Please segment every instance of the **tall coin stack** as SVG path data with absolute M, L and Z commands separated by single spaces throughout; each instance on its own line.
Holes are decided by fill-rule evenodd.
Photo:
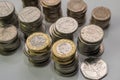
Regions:
M 38 8 L 34 7 L 26 7 L 19 13 L 18 17 L 20 21 L 20 28 L 23 33 L 24 33 L 26 39 L 30 34 L 31 34 L 35 32 L 45 32 L 45 27 L 42 22 L 43 18 L 42 14 Z
M 89 25 L 84 27 L 83 27 L 80 32 L 80 34 L 78 38 L 78 42 L 77 40 L 78 44 L 78 49 L 80 52 L 82 54 L 89 57 L 90 56 L 94 57 L 98 57 L 101 56 L 104 51 L 103 45 L 101 44 L 103 40 L 104 33 L 103 29 L 96 25 Z
M 51 43 L 52 43 L 51 39 L 47 34 L 39 32 L 36 32 L 34 33 L 28 37 L 26 41 L 25 48 L 24 52 L 25 54 L 28 58 L 30 62 L 37 66 L 41 66 L 46 65 L 49 61 L 50 55 L 50 51 Z
M 67 39 L 71 39 L 72 41 L 73 37 L 73 33 L 78 29 L 78 24 L 76 20 L 70 17 L 63 17 L 59 19 L 55 22 L 55 23 L 50 26 L 49 31 L 51 38 L 52 36 L 53 42 L 54 42 L 60 39 L 64 39 L 62 38 Z
M 38 7 L 38 0 L 22 0 L 23 4 L 23 7 L 32 6 L 34 6 Z
M 78 61 L 76 55 L 76 47 L 73 41 L 66 39 L 62 39 L 58 41 L 53 44 L 51 51 L 54 64 L 54 68 L 57 73 L 63 76 L 71 76 L 75 74 L 76 72 L 77 74 L 78 68 Z
M 8 26 L 0 27 L 0 53 L 4 55 L 8 55 L 13 51 L 17 49 L 20 45 L 20 40 L 19 40 L 17 28 L 13 25 L 6 25 Z
M 104 29 L 108 27 L 109 25 L 109 24 L 111 17 L 111 12 L 108 8 L 101 6 L 99 7 L 97 7 L 93 9 L 92 14 L 91 20 L 91 24 L 94 24 L 99 26 Z
M 54 23 L 52 22 L 54 22 L 62 16 L 61 5 L 61 0 L 39 0 L 40 3 L 43 8 L 43 12 L 45 15 L 45 17 L 46 21 Z
M 70 0 L 67 5 L 67 15 L 73 18 L 78 22 L 79 26 L 81 26 L 84 22 L 85 24 L 85 16 L 87 9 L 87 4 L 82 0 Z
M 0 26 L 3 27 L 4 25 L 8 25 L 11 24 L 16 26 L 17 28 L 18 26 L 18 18 L 16 14 L 15 13 L 15 8 L 13 4 L 7 1 L 0 1 Z

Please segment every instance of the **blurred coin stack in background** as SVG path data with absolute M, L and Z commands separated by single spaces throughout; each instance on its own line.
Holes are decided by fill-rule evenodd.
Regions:
M 109 25 L 109 24 L 111 17 L 111 12 L 108 8 L 101 6 L 99 7 L 97 7 L 93 9 L 92 14 L 91 20 L 91 24 L 94 24 L 99 26 L 104 29 L 108 27 Z
M 73 18 L 78 22 L 79 26 L 80 26 L 85 23 L 85 16 L 87 9 L 87 4 L 82 0 L 70 0 L 67 5 L 67 15 Z
M 50 37 L 46 34 L 40 32 L 36 32 L 34 33 L 28 37 L 26 41 L 25 48 L 24 52 L 25 54 L 28 58 L 30 62 L 37 66 L 40 66 L 45 65 L 49 62 L 50 54 L 50 49 L 52 42 Z
M 38 0 L 22 0 L 23 4 L 23 7 L 32 6 L 38 7 Z
M 13 25 L 6 25 L 8 26 L 0 27 L 0 53 L 4 55 L 8 55 L 13 51 L 17 49 L 20 45 L 20 40 L 18 36 L 18 32 L 16 27 Z
M 59 19 L 55 22 L 55 23 L 50 26 L 49 31 L 50 35 L 53 40 L 53 42 L 54 42 L 60 39 L 69 39 L 73 40 L 73 34 L 78 28 L 78 24 L 76 20 L 70 17 L 63 17 Z
M 61 0 L 39 0 L 39 2 L 43 8 L 43 12 L 45 15 L 45 20 L 52 23 L 54 22 L 62 16 L 61 5 Z
M 76 47 L 73 41 L 66 39 L 63 39 L 59 40 L 53 44 L 51 51 L 54 64 L 54 68 L 57 73 L 63 76 L 71 76 L 75 74 L 76 72 L 77 74 L 78 68 L 78 62 L 76 52 Z
M 104 33 L 103 29 L 96 25 L 89 25 L 84 27 L 83 27 L 80 32 L 77 43 L 78 43 L 78 49 L 80 52 L 82 54 L 89 57 L 90 56 L 94 57 L 98 57 L 101 56 L 104 51 L 103 45 L 101 44 L 103 40 L 104 34 Z
M 26 7 L 19 13 L 18 17 L 20 21 L 20 28 L 23 33 L 24 33 L 26 39 L 30 34 L 31 34 L 35 32 L 45 32 L 45 24 L 44 26 L 42 22 L 43 18 L 42 14 L 38 8 L 34 7 Z
M 15 13 L 15 9 L 14 5 L 10 2 L 6 1 L 0 1 L 0 26 L 3 27 L 5 25 L 7 25 L 11 24 L 16 26 L 17 28 L 18 26 L 18 18 L 16 14 Z

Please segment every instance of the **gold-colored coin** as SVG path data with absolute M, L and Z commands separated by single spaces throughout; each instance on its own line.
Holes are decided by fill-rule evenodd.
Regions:
M 26 45 L 28 48 L 30 50 L 34 52 L 38 52 L 45 49 L 51 42 L 51 38 L 46 34 L 39 32 L 35 32 L 37 33 L 34 33 L 28 37 L 26 41 Z
M 54 55 L 59 58 L 63 59 L 68 58 L 74 55 L 76 51 L 76 47 L 73 41 L 66 39 L 63 39 L 59 40 L 53 44 L 52 49 L 53 55 Z

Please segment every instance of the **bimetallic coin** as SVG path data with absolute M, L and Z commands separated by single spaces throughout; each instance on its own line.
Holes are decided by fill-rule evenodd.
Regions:
M 98 58 L 89 58 L 87 59 L 83 62 L 82 63 L 80 68 L 82 73 L 85 78 L 92 80 L 100 80 L 106 76 L 108 72 L 107 65 L 104 61 Z
M 96 19 L 101 21 L 110 19 L 111 15 L 111 13 L 109 9 L 105 7 L 101 6 L 102 7 L 96 7 L 92 12 L 92 16 Z
M 74 55 L 76 51 L 76 47 L 74 43 L 70 40 L 66 39 L 62 39 L 58 41 L 53 44 L 52 50 L 53 54 L 59 58 L 64 59 L 64 58 L 68 58 Z
M 102 40 L 104 35 L 104 31 L 102 30 L 103 29 L 96 25 L 87 25 L 89 26 L 85 26 L 85 27 L 81 29 L 80 36 L 85 42 L 92 43 L 96 43 Z
M 14 8 L 13 4 L 7 1 L 0 1 L 0 18 L 6 17 L 13 13 L 14 12 Z
M 27 7 L 25 8 L 20 12 L 18 16 L 21 22 L 28 23 L 34 22 L 38 20 L 40 18 L 41 14 L 40 10 L 38 8 L 34 7 Z
M 72 33 L 76 31 L 78 27 L 78 24 L 76 20 L 70 17 L 63 17 L 59 19 L 56 21 L 56 28 L 58 32 L 65 34 Z
M 38 51 L 42 50 L 48 46 L 51 42 L 51 41 L 50 37 L 46 34 L 39 32 L 35 32 L 37 33 L 34 33 L 27 38 L 26 43 L 27 46 L 29 50 L 36 52 L 40 52 Z
M 14 40 L 14 38 L 15 40 L 18 34 L 16 27 L 12 25 L 8 25 L 8 27 L 3 27 L 5 28 L 1 27 L 0 28 L 0 43 L 8 43 Z

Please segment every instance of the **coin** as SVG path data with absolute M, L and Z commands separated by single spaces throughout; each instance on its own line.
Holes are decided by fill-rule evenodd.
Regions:
M 82 73 L 85 78 L 95 80 L 99 80 L 103 78 L 107 75 L 108 72 L 107 65 L 104 61 L 98 58 L 89 58 L 87 59 L 83 62 L 82 63 L 80 68 Z
M 85 26 L 85 27 L 81 29 L 80 36 L 85 42 L 90 43 L 96 43 L 102 40 L 104 35 L 104 32 L 99 26 L 95 25 L 87 25 L 89 26 Z
M 56 21 L 56 28 L 58 31 L 59 32 L 65 34 L 72 33 L 76 31 L 78 27 L 78 25 L 77 21 L 70 17 L 62 17 L 64 18 L 60 18 L 60 19 Z M 66 26 L 67 26 L 67 27 L 66 28 Z
M 3 27 L 5 28 L 1 27 L 0 28 L 0 43 L 9 43 L 15 40 L 18 34 L 16 27 L 12 25 L 8 25 L 8 27 Z

